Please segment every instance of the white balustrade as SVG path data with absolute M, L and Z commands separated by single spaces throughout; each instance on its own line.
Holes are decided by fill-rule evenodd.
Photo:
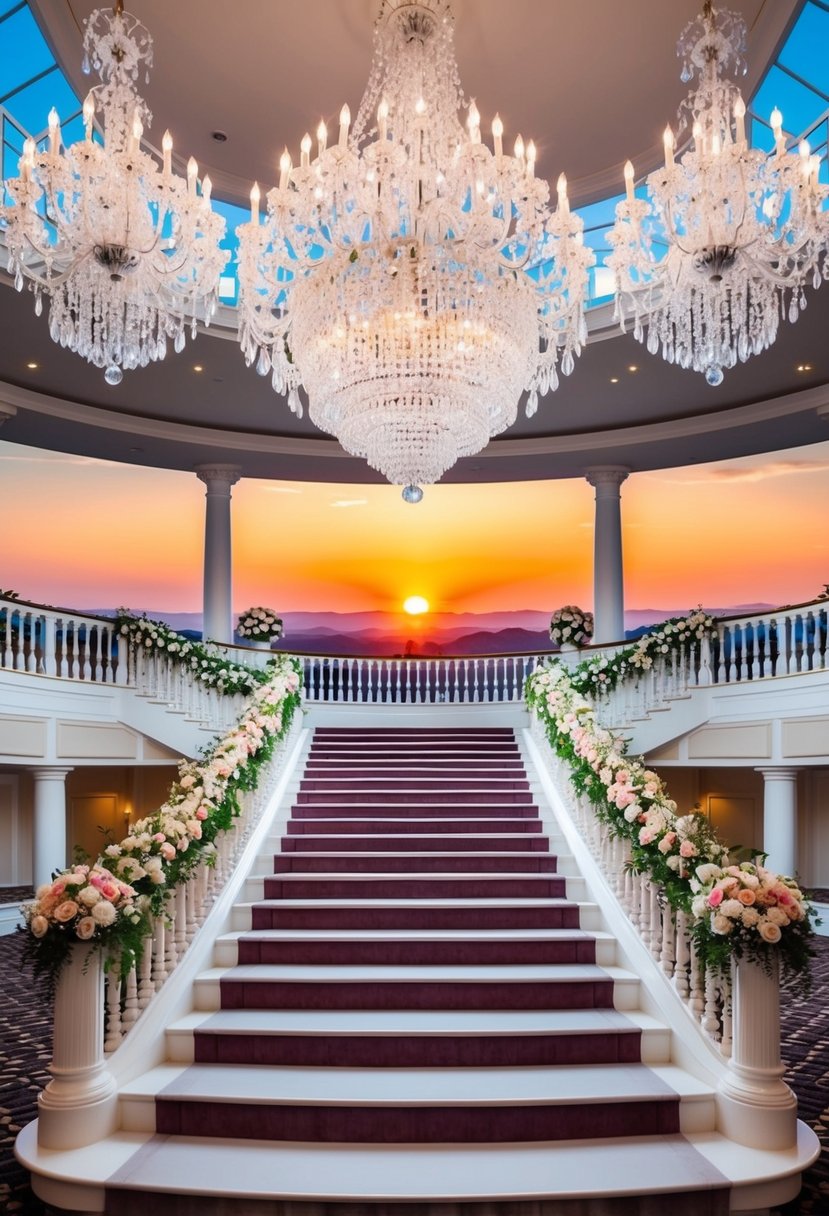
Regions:
M 107 683 L 115 683 L 121 646 L 112 620 L 22 602 L 18 600 L 0 599 L 0 664 L 3 668 L 35 675 L 45 675 Z

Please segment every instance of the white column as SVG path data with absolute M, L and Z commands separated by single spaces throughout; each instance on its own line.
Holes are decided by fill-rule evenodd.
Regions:
M 111 1134 L 116 1125 L 117 1105 L 117 1088 L 104 1058 L 104 981 L 100 949 L 90 949 L 88 943 L 77 942 L 71 948 L 70 959 L 59 976 L 54 1013 L 53 1057 L 49 1067 L 52 1078 L 38 1098 L 38 1144 L 44 1148 L 66 1150 L 93 1144 Z
M 63 870 L 67 863 L 66 828 L 66 802 L 65 783 L 66 775 L 72 771 L 71 767 L 49 767 L 31 769 L 34 780 L 33 855 L 33 880 L 35 888 L 51 881 L 53 870 Z
M 233 636 L 232 613 L 231 498 L 232 487 L 239 479 L 242 469 L 231 465 L 216 464 L 196 467 L 196 475 L 207 486 L 206 497 L 204 563 L 203 638 L 223 642 L 231 642 Z
M 764 813 L 763 846 L 769 868 L 783 875 L 794 876 L 797 868 L 797 782 L 798 768 L 758 767 L 764 778 Z
M 719 1085 L 717 1097 L 717 1130 L 738 1143 L 767 1151 L 791 1148 L 797 1141 L 797 1103 L 793 1093 L 782 1079 L 785 1069 L 780 1056 L 779 985 L 777 957 L 772 953 L 769 958 L 770 973 L 759 963 L 744 958 L 732 963 L 733 1027 L 733 1047 L 726 1073 Z
M 624 588 L 620 489 L 630 470 L 621 466 L 599 466 L 585 470 L 586 479 L 595 489 L 594 572 L 594 643 L 615 642 L 624 639 Z

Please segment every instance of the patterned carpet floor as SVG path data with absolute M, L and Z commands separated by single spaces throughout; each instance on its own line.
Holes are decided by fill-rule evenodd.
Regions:
M 36 1116 L 36 1094 L 47 1083 L 51 1044 L 51 1010 L 33 988 L 30 975 L 20 969 L 21 935 L 0 936 L 0 991 L 3 995 L 0 1007 L 0 1212 L 25 1216 L 46 1216 L 47 1210 L 31 1193 L 27 1175 L 13 1157 L 13 1145 L 17 1132 Z M 781 1003 L 784 1059 L 788 1069 L 787 1079 L 799 1098 L 800 1117 L 813 1127 L 821 1141 L 824 1151 L 806 1175 L 800 1197 L 780 1210 L 782 1216 L 825 1216 L 829 1211 L 829 999 L 829 938 L 819 938 L 813 968 L 813 989 L 809 999 L 794 999 L 784 990 Z

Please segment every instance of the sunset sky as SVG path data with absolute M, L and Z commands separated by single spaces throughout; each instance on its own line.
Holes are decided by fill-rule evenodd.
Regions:
M 233 489 L 235 608 L 263 602 L 280 610 L 397 611 L 407 595 L 422 595 L 439 611 L 549 610 L 566 602 L 592 605 L 593 490 L 579 480 L 428 488 L 421 505 L 404 504 L 396 487 L 245 481 Z M 204 488 L 194 475 L 91 460 L 0 442 L 2 521 L 0 528 L 0 585 L 26 599 L 87 609 L 120 606 L 161 611 L 200 611 Z M 622 488 L 627 608 L 685 608 L 699 602 L 722 607 L 754 602 L 787 603 L 811 599 L 829 579 L 829 538 L 824 521 L 829 495 L 829 442 L 779 454 L 631 476 Z

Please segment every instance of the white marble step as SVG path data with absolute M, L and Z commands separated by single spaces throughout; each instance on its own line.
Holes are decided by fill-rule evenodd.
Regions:
M 166 1136 L 120 1131 L 87 1148 L 63 1151 L 38 1149 L 35 1124 L 30 1124 L 18 1137 L 18 1149 L 25 1163 L 58 1178 L 62 1175 L 83 1179 L 103 1197 L 103 1188 L 135 1189 L 146 1193 L 224 1196 L 229 1199 L 290 1199 L 325 1202 L 468 1201 L 594 1197 L 700 1191 L 701 1210 L 708 1190 L 733 1184 L 741 1210 L 757 1209 L 794 1197 L 800 1180 L 788 1181 L 809 1163 L 811 1144 L 800 1130 L 800 1144 L 788 1150 L 768 1151 L 738 1145 L 715 1132 L 661 1137 L 657 1149 L 651 1136 L 546 1143 L 433 1146 L 377 1146 L 266 1142 Z
M 255 930 L 233 930 L 217 938 L 214 948 L 214 962 L 216 966 L 236 966 L 238 956 L 238 944 L 240 937 L 260 941 L 295 942 L 379 942 L 414 941 L 420 942 L 505 941 L 509 942 L 538 941 L 558 942 L 595 941 L 596 964 L 600 966 L 613 965 L 616 960 L 616 940 L 613 935 L 603 931 L 587 932 L 581 929 L 498 929 L 486 930 L 393 929 L 385 930 L 363 929 L 329 930 L 317 929 L 291 930 L 275 929 Z
M 409 1038 L 462 1035 L 466 1037 L 484 1036 L 565 1035 L 577 1033 L 641 1032 L 641 1059 L 645 1064 L 668 1063 L 670 1056 L 670 1032 L 665 1025 L 639 1010 L 622 1013 L 616 1010 L 588 1009 L 534 1011 L 516 1010 L 428 1010 L 424 1011 L 366 1010 L 239 1010 L 197 1011 L 181 1017 L 167 1029 L 168 1061 L 179 1063 L 193 1063 L 193 1032 L 203 1029 L 228 1035 L 296 1035 L 346 1038 L 350 1036 L 388 1037 L 404 1035 Z
M 153 1131 L 155 1127 L 155 1100 L 157 1095 L 186 1101 L 274 1106 L 291 1105 L 410 1107 L 536 1105 L 568 1107 L 607 1100 L 619 1103 L 680 1098 L 680 1129 L 683 1133 L 715 1130 L 715 1093 L 710 1087 L 674 1065 L 623 1064 L 524 1068 L 387 1069 L 231 1066 L 202 1064 L 188 1066 L 170 1063 L 154 1068 L 120 1089 L 121 1126 L 127 1131 Z

